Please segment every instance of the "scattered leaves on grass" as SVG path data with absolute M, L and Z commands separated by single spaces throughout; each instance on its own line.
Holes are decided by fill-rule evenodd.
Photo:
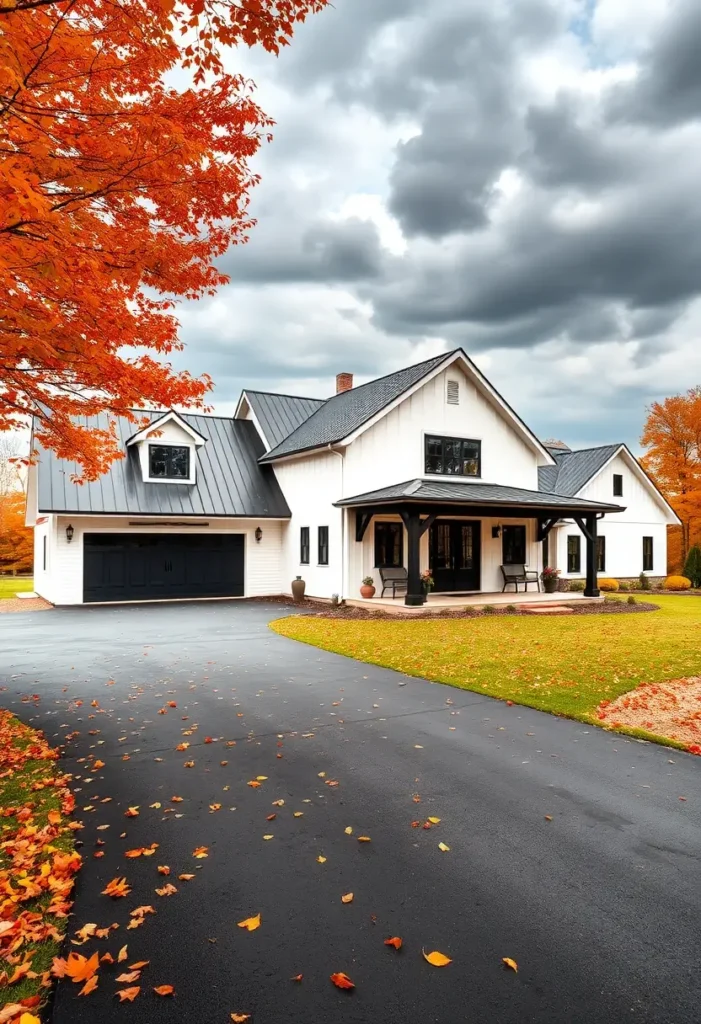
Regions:
M 422 955 L 427 962 L 436 967 L 443 967 L 452 963 L 452 960 L 439 951 L 433 951 L 428 953 L 422 948 Z
M 508 968 L 516 972 L 518 971 L 518 966 L 515 960 L 505 956 L 502 960 L 503 964 Z
M 261 924 L 261 916 L 259 912 L 257 915 L 238 922 L 238 927 L 251 931 L 256 930 Z
M 354 984 L 346 974 L 342 972 L 338 972 L 330 975 L 330 979 L 336 987 L 343 989 L 350 990 L 355 988 Z

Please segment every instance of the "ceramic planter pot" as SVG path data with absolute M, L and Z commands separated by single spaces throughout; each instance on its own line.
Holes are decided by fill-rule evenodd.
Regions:
M 367 599 L 371 598 L 375 595 L 376 589 L 374 586 L 362 584 L 360 588 L 360 593 L 362 597 Z
M 302 603 L 305 594 L 306 584 L 301 576 L 297 576 L 291 583 L 291 588 L 293 599 L 295 603 Z
M 558 582 L 557 578 L 545 578 L 543 581 L 543 587 L 545 592 L 551 594 L 557 592 Z

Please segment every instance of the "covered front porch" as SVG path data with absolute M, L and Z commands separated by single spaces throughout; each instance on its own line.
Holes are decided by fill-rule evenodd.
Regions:
M 348 599 L 345 603 L 351 606 L 380 608 L 385 611 L 402 613 L 434 611 L 438 612 L 471 608 L 478 610 L 488 605 L 499 607 L 514 606 L 520 609 L 534 609 L 560 606 L 564 604 L 583 603 L 600 603 L 604 596 L 588 597 L 580 592 L 555 593 L 535 592 L 531 590 L 527 593 L 522 592 L 487 592 L 460 594 L 429 593 L 424 605 L 406 606 L 404 594 L 395 598 L 375 596 L 371 598 Z
M 418 479 L 338 501 L 337 506 L 348 509 L 349 569 L 359 579 L 371 576 L 378 591 L 373 603 L 388 601 L 387 607 L 396 607 L 398 602 L 390 590 L 382 594 L 383 571 L 387 566 L 406 568 L 406 587 L 399 596 L 403 604 L 412 608 L 425 605 L 426 595 L 420 573 L 429 569 L 436 583 L 428 603 L 445 602 L 444 606 L 463 607 L 469 603 L 521 603 L 525 595 L 510 588 L 502 595 L 501 564 L 523 563 L 539 574 L 548 562 L 545 547 L 551 529 L 564 518 L 574 519 L 586 539 L 586 583 L 583 598 L 598 598 L 597 573 L 597 520 L 606 514 L 624 511 L 620 506 L 512 487 L 474 482 Z M 532 600 L 563 599 L 561 594 L 539 596 L 532 583 L 527 595 Z M 572 593 L 567 600 L 578 598 Z

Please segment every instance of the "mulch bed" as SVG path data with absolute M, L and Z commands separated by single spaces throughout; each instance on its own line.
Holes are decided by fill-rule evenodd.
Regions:
M 676 679 L 654 684 L 645 684 L 618 697 L 615 701 L 602 703 L 598 710 L 598 718 L 607 725 L 615 727 L 624 726 L 646 730 L 655 734 L 687 745 L 686 749 L 692 753 L 701 754 L 701 676 Z
M 355 606 L 344 606 L 334 607 L 327 603 L 306 598 L 301 604 L 296 604 L 285 595 L 272 598 L 262 598 L 253 600 L 263 600 L 299 610 L 314 616 L 338 619 L 365 620 L 372 619 L 398 620 L 417 619 L 461 619 L 488 618 L 518 615 L 523 616 L 528 614 L 515 606 L 510 609 L 508 605 L 492 605 L 493 612 L 484 613 L 471 606 L 455 609 L 446 608 L 416 612 L 391 612 L 378 608 L 374 609 Z M 648 602 L 638 601 L 630 605 L 624 600 L 608 600 L 602 603 L 592 604 L 576 601 L 569 603 L 564 599 L 561 604 L 572 609 L 576 615 L 607 614 L 622 614 L 654 611 L 659 609 L 658 605 Z
M 55 607 L 43 598 L 27 598 L 25 599 L 15 598 L 0 600 L 0 613 L 6 613 L 49 610 Z

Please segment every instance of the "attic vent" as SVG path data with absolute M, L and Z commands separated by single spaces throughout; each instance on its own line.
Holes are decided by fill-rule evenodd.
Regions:
M 447 380 L 447 404 L 459 405 L 459 382 L 455 380 Z

